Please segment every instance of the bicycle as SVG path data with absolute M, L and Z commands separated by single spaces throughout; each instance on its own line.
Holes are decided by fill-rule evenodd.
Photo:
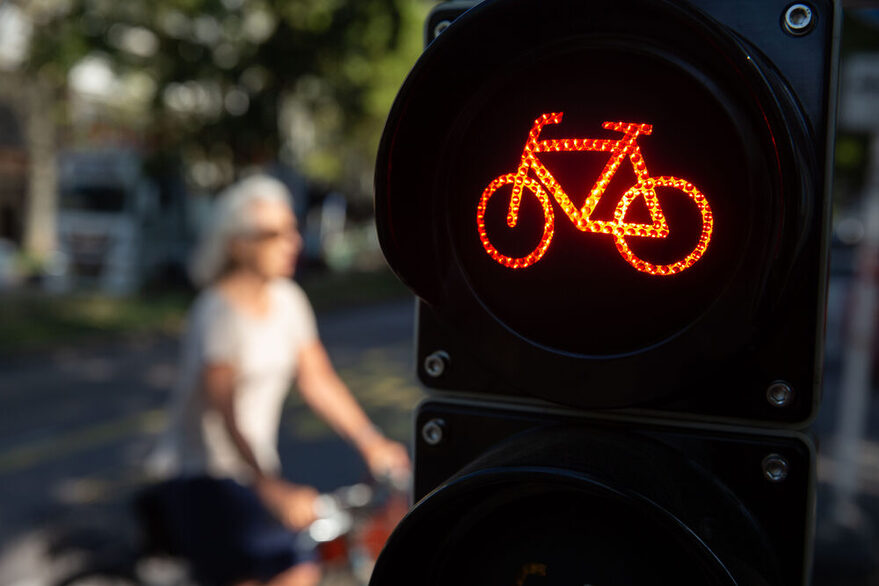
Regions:
M 666 276 L 682 272 L 695 264 L 704 254 L 710 241 L 713 228 L 713 217 L 707 198 L 689 181 L 671 176 L 651 177 L 637 141 L 639 136 L 652 134 L 653 125 L 627 122 L 603 122 L 602 128 L 624 133 L 621 139 L 593 139 L 587 138 L 539 139 L 544 126 L 561 123 L 563 112 L 543 113 L 532 125 L 516 172 L 501 175 L 490 182 L 483 192 L 477 208 L 477 226 L 480 239 L 486 252 L 498 263 L 512 269 L 526 268 L 538 262 L 546 252 L 554 235 L 554 214 L 548 192 L 580 231 L 612 235 L 619 254 L 635 269 L 648 274 Z M 684 258 L 670 264 L 655 264 L 639 258 L 631 249 L 627 241 L 629 237 L 666 238 L 669 234 L 669 227 L 656 194 L 657 187 L 675 188 L 683 192 L 699 208 L 702 224 L 700 236 L 695 248 Z M 513 184 L 506 224 L 512 229 L 517 225 L 523 193 L 526 189 L 536 196 L 543 210 L 544 224 L 542 236 L 535 249 L 525 256 L 514 258 L 503 254 L 490 242 L 485 223 L 487 204 L 499 188 L 508 184 Z M 577 208 L 557 180 L 536 155 L 540 153 L 577 151 L 611 152 L 610 157 L 581 207 Z M 599 220 L 592 217 L 612 178 L 628 156 L 638 181 L 623 194 L 614 211 L 613 220 Z M 631 204 L 637 197 L 643 197 L 652 223 L 627 222 L 625 218 Z
M 323 571 L 322 586 L 365 586 L 380 551 L 396 525 L 408 510 L 407 479 L 382 478 L 372 482 L 345 486 L 318 496 L 315 505 L 316 520 L 297 537 L 314 549 Z M 59 545 L 55 549 L 78 550 L 82 558 L 75 568 L 52 583 L 56 586 L 203 586 L 203 581 L 191 573 L 186 562 L 175 554 L 150 487 L 138 491 L 133 503 L 140 537 L 134 542 L 128 542 L 113 534 L 90 536 L 88 546 L 74 543 Z

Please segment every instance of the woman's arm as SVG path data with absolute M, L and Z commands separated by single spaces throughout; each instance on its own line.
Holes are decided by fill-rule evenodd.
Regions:
M 378 475 L 403 471 L 408 473 L 410 465 L 406 450 L 401 445 L 386 439 L 373 425 L 354 398 L 345 384 L 338 376 L 330 361 L 324 346 L 318 339 L 300 350 L 298 386 L 306 403 L 341 435 L 348 440 L 360 451 L 373 473 Z
M 258 482 L 266 477 L 266 473 L 261 467 L 250 445 L 241 432 L 237 424 L 235 400 L 236 386 L 236 373 L 234 367 L 225 363 L 213 363 L 205 366 L 203 370 L 202 385 L 208 404 L 221 415 L 224 426 L 237 451 L 252 473 L 255 482 Z
M 307 526 L 315 520 L 314 503 L 317 493 L 313 488 L 291 484 L 262 469 L 249 443 L 241 432 L 236 419 L 235 397 L 236 389 L 236 373 L 233 366 L 223 363 L 216 363 L 205 366 L 202 376 L 202 385 L 208 404 L 220 414 L 227 432 L 240 456 L 252 473 L 254 489 L 268 508 L 281 520 L 296 530 Z

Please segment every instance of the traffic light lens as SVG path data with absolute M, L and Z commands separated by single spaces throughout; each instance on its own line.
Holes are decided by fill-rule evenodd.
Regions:
M 434 583 L 467 586 L 568 586 L 574 584 L 660 586 L 672 584 L 698 584 L 702 586 L 730 583 L 716 562 L 692 534 L 682 527 L 671 526 L 646 512 L 632 507 L 610 492 L 604 495 L 571 491 L 548 491 L 522 485 L 519 490 L 536 494 L 506 503 L 483 514 L 473 510 L 462 516 L 462 523 L 447 536 L 448 549 L 441 552 L 436 565 L 440 572 Z
M 497 458 L 519 457 L 532 458 L 547 454 L 530 442 L 514 443 L 473 463 L 418 504 L 395 530 L 376 566 L 370 584 L 415 583 L 426 586 L 499 586 L 528 585 L 665 586 L 671 584 L 697 584 L 701 586 L 733 586 L 729 569 L 670 505 L 681 506 L 674 486 L 670 493 L 662 480 L 650 479 L 649 498 L 632 485 L 622 490 L 602 480 L 600 470 L 593 474 L 546 465 L 503 465 Z M 714 495 L 714 488 L 690 476 L 692 497 L 698 504 Z M 727 520 L 730 527 L 741 528 L 735 501 L 707 514 L 713 516 L 735 511 Z M 562 452 L 550 443 L 543 446 L 558 457 Z M 651 452 L 675 470 L 680 470 L 656 452 Z
M 777 215 L 775 187 L 765 166 L 777 155 L 759 140 L 759 132 L 729 89 L 707 83 L 697 68 L 682 56 L 666 53 L 648 54 L 611 43 L 593 43 L 580 46 L 551 47 L 507 67 L 461 108 L 454 132 L 446 143 L 443 191 L 450 195 L 445 213 L 456 258 L 474 295 L 498 321 L 535 345 L 581 356 L 621 355 L 647 349 L 689 328 L 713 305 L 745 262 L 759 264 L 770 256 L 754 254 L 753 233 Z

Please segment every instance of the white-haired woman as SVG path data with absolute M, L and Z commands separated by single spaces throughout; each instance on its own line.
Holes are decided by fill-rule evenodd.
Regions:
M 168 436 L 178 473 L 161 487 L 160 500 L 174 549 L 189 559 L 198 578 L 212 583 L 309 585 L 318 582 L 321 573 L 310 552 L 302 550 L 295 533 L 314 520 L 315 489 L 282 480 L 276 441 L 283 401 L 294 377 L 305 402 L 360 451 L 373 474 L 407 472 L 410 464 L 405 449 L 378 433 L 337 375 L 317 334 L 313 312 L 302 290 L 290 280 L 302 242 L 285 185 L 267 176 L 252 176 L 229 188 L 217 201 L 215 213 L 190 266 L 193 278 L 203 290 L 191 308 L 183 344 L 180 386 Z

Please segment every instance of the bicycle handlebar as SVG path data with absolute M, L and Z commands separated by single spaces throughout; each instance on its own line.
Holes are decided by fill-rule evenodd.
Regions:
M 639 134 L 643 134 L 648 135 L 652 133 L 653 124 L 647 124 L 643 123 L 641 124 L 635 123 L 621 122 L 606 121 L 601 125 L 605 129 L 621 132 L 628 134 L 633 131 L 635 131 Z
M 376 479 L 375 484 L 360 483 L 339 488 L 331 492 L 320 494 L 315 501 L 314 510 L 317 519 L 301 533 L 315 543 L 324 543 L 332 541 L 351 531 L 358 511 L 375 508 L 385 502 L 390 494 L 407 492 L 412 478 L 407 474 L 405 479 L 401 479 L 398 474 Z

